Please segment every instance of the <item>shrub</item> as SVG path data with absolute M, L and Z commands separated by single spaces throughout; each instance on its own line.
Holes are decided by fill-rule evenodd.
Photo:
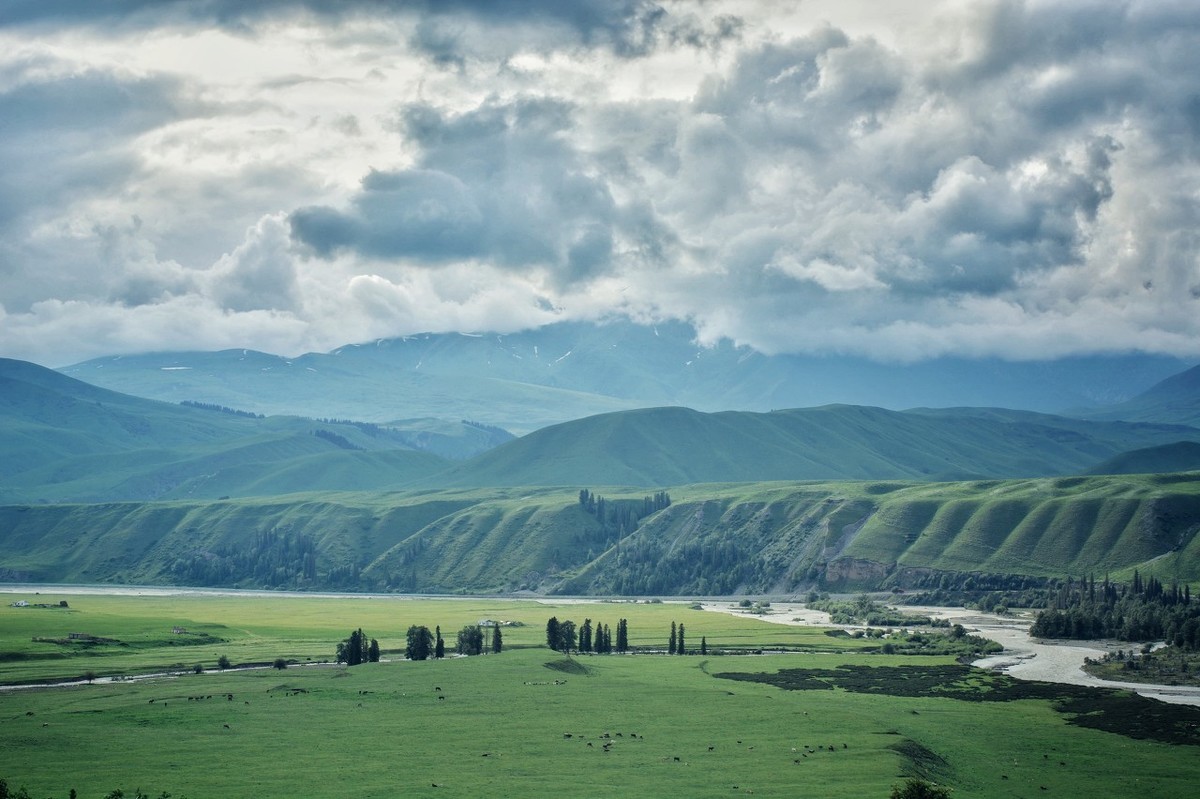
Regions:
M 894 786 L 890 795 L 890 799 L 949 799 L 950 795 L 949 789 L 916 777 L 909 777 L 902 786 Z
M 286 660 L 282 658 L 276 658 L 273 663 L 273 668 L 278 670 L 282 670 L 286 669 L 288 665 Z

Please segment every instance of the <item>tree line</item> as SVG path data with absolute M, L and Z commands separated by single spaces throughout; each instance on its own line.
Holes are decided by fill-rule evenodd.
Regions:
M 1189 586 L 1174 584 L 1168 587 L 1153 576 L 1144 579 L 1135 569 L 1132 584 L 1111 583 L 1107 577 L 1098 585 L 1092 576 L 1075 582 L 1070 577 L 1054 592 L 1047 609 L 1039 613 L 1030 631 L 1036 637 L 1077 639 L 1114 638 L 1127 641 L 1163 640 L 1183 650 L 1200 651 L 1200 602 L 1193 601 Z
M 609 500 L 584 488 L 579 491 L 579 504 L 584 510 L 595 518 L 605 532 L 616 532 L 621 538 L 633 532 L 642 518 L 670 506 L 671 502 L 669 495 L 666 491 L 660 491 L 641 500 Z
M 405 658 L 411 660 L 441 659 L 445 657 L 446 645 L 439 624 L 433 632 L 425 625 L 411 625 L 406 632 Z M 344 663 L 350 666 L 380 661 L 380 648 L 376 639 L 367 637 L 360 628 L 352 632 L 350 636 L 337 644 L 335 656 L 338 663 Z M 456 653 L 460 655 L 481 655 L 487 649 L 494 654 L 499 654 L 503 648 L 503 638 L 499 623 L 491 627 L 490 646 L 485 643 L 487 638 L 482 625 L 466 625 L 458 631 L 456 638 Z
M 546 626 L 546 644 L 550 649 L 568 654 L 572 651 L 582 653 L 609 654 L 613 652 L 623 653 L 629 651 L 627 619 L 622 618 L 617 622 L 615 641 L 608 624 L 593 624 L 589 617 L 578 627 L 573 620 L 559 620 L 555 615 L 548 619 Z

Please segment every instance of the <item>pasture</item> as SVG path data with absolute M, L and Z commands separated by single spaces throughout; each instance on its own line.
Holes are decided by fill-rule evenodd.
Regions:
M 211 665 L 223 653 L 236 663 L 285 657 L 298 663 L 288 668 L 216 671 L 143 681 L 0 692 L 0 777 L 38 797 L 99 799 L 115 789 L 178 797 L 611 796 L 885 797 L 902 775 L 917 774 L 948 784 L 961 797 L 1128 795 L 1144 797 L 1192 796 L 1200 771 L 1196 748 L 1076 726 L 1046 698 L 982 703 L 923 689 L 873 691 L 832 685 L 800 690 L 714 676 L 857 666 L 910 666 L 915 676 L 948 659 L 890 657 L 849 651 L 861 641 L 828 638 L 817 631 L 692 610 L 681 604 L 544 604 L 533 601 L 193 596 L 149 597 L 69 596 L 70 610 L 0 608 L 3 681 L 125 669 L 130 674 L 174 663 Z M 505 629 L 506 651 L 498 655 L 419 662 L 395 661 L 357 666 L 299 665 L 331 658 L 335 643 L 359 626 L 387 651 L 401 648 L 408 624 L 441 625 L 444 637 L 484 617 L 525 623 Z M 563 657 L 541 645 L 549 615 L 581 621 L 585 616 L 613 625 L 627 617 L 633 646 L 665 645 L 671 619 L 686 624 L 690 650 L 705 636 L 710 647 L 788 645 L 811 652 L 776 655 L 680 656 L 647 655 Z M 100 647 L 53 659 L 8 656 L 34 653 L 30 618 L 44 631 L 52 623 L 127 642 L 119 654 L 96 654 Z M 170 645 L 173 625 L 227 639 L 220 644 Z M 979 671 L 978 689 L 987 693 L 993 684 Z

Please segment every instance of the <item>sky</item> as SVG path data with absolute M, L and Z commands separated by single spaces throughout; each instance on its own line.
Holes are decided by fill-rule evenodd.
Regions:
M 288 356 L 418 332 L 511 332 L 565 320 L 686 320 L 706 345 L 725 339 L 769 353 L 851 355 L 898 363 L 948 356 L 1025 360 L 1128 351 L 1200 357 L 1200 2 L 1136 2 L 659 0 L 261 0 L 6 0 L 0 6 L 0 355 L 58 367 L 105 354 L 246 347 Z

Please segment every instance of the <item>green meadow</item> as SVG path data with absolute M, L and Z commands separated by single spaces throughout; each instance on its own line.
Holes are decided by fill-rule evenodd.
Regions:
M 1002 701 L 975 701 L 1012 686 L 982 671 L 946 679 L 940 671 L 959 669 L 947 658 L 902 658 L 854 651 L 870 642 L 825 636 L 823 631 L 695 610 L 682 603 L 552 603 L 474 599 L 194 596 L 101 596 L 46 594 L 21 598 L 49 604 L 66 598 L 70 608 L 14 608 L 0 607 L 0 682 L 143 672 L 201 664 L 205 671 L 170 678 L 0 691 L 0 778 L 36 797 L 104 797 L 114 790 L 178 797 L 613 796 L 883 797 L 907 774 L 950 785 L 960 797 L 1067 796 L 1192 796 L 1200 774 L 1197 745 L 1142 738 L 1077 723 L 1111 714 L 1104 702 L 1068 713 L 1048 693 Z M 689 649 L 698 649 L 702 635 L 712 650 L 787 647 L 788 654 L 563 656 L 543 646 L 545 620 L 550 617 L 615 624 L 626 617 L 633 647 L 665 647 L 672 619 L 685 625 Z M 502 654 L 419 662 L 399 659 L 409 624 L 439 625 L 452 648 L 456 630 L 485 618 L 524 624 L 505 627 Z M 386 662 L 349 668 L 327 664 L 337 642 L 358 627 L 379 640 Z M 289 668 L 216 671 L 215 662 L 223 653 L 235 664 L 288 658 Z M 74 631 L 117 640 L 95 645 L 35 643 L 32 637 L 59 638 Z M 866 684 L 851 668 L 865 666 L 871 674 L 903 675 L 892 687 Z M 798 669 L 779 686 L 717 675 L 772 675 Z M 1154 724 L 1185 731 L 1194 719 Z

